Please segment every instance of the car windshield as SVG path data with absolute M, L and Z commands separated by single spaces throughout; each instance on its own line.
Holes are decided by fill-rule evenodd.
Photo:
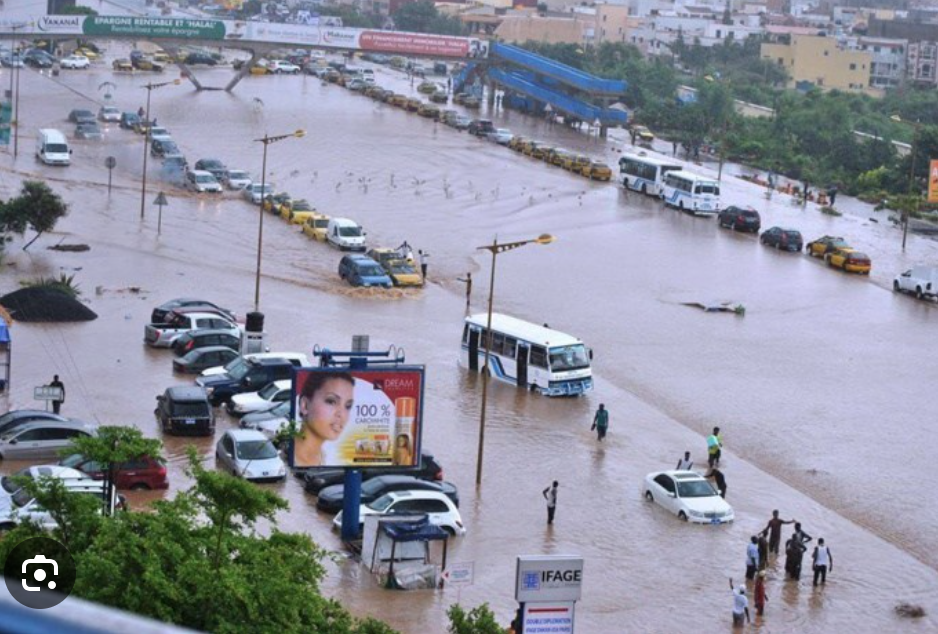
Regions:
M 275 383 L 271 383 L 258 392 L 259 396 L 266 400 L 270 400 L 281 390 Z
M 344 237 L 360 237 L 362 234 L 361 228 L 357 226 L 345 226 L 339 228 L 339 234 Z
M 74 453 L 61 460 L 59 464 L 64 467 L 75 468 L 85 460 L 83 455 L 79 453 Z
M 29 504 L 34 499 L 32 494 L 25 486 L 16 492 L 12 497 L 13 504 L 18 508 L 22 508 Z
M 249 373 L 250 365 L 242 358 L 235 360 L 236 365 L 227 370 L 230 377 L 235 380 L 239 381 Z
M 380 277 L 384 276 L 384 271 L 379 267 L 370 265 L 361 267 L 360 274 L 364 277 Z
M 586 368 L 590 366 L 589 356 L 585 346 L 582 344 L 550 349 L 550 360 L 551 370 L 555 372 L 572 370 Z
M 247 173 L 243 171 L 229 171 L 229 180 L 236 180 L 247 179 L 248 177 Z
M 68 148 L 66 144 L 60 144 L 52 143 L 50 144 L 46 144 L 45 149 L 46 153 L 68 153 Z
M 196 174 L 196 182 L 201 183 L 214 183 L 215 181 L 214 177 L 209 174 Z
M 257 440 L 255 441 L 241 441 L 236 444 L 236 451 L 238 459 L 251 460 L 269 459 L 277 457 L 277 451 L 273 445 L 269 440 Z
M 286 400 L 276 405 L 276 406 L 269 410 L 269 413 L 279 416 L 284 417 L 289 416 L 291 408 L 291 404 L 290 400 Z
M 180 417 L 201 417 L 206 415 L 206 404 L 199 402 L 177 402 L 173 404 L 173 416 Z
M 296 201 L 293 205 L 293 211 L 312 211 L 313 209 L 311 205 L 306 201 Z
M 378 498 L 366 506 L 371 509 L 380 513 L 382 513 L 393 503 L 394 499 L 392 496 L 386 494 Z
M 395 264 L 390 265 L 391 272 L 395 274 L 415 274 L 416 272 L 414 268 L 409 265 L 405 263 Z
M 705 480 L 693 480 L 689 481 L 677 481 L 678 497 L 685 498 L 710 497 L 716 496 L 717 493 L 709 482 Z
M 8 493 L 14 493 L 22 488 L 22 478 L 32 479 L 29 467 L 26 467 L 9 476 L 3 476 L 0 480 L 0 486 Z

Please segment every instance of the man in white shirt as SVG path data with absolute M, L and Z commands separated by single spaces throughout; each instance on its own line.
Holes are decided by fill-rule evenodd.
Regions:
M 676 470 L 683 471 L 688 471 L 692 469 L 693 463 L 690 457 L 690 451 L 685 451 L 683 458 L 679 459 L 679 462 L 677 463 Z
M 548 525 L 552 524 L 556 509 L 558 488 L 559 484 L 558 481 L 553 481 L 552 485 L 544 489 L 542 493 L 543 496 L 547 502 Z
M 751 536 L 751 543 L 747 546 L 746 563 L 746 579 L 753 580 L 758 569 L 760 558 L 758 544 L 758 538 L 755 536 Z
M 819 579 L 823 586 L 826 582 L 826 575 L 829 569 L 832 573 L 833 563 L 832 555 L 823 538 L 819 539 L 812 555 L 814 575 L 813 580 L 813 585 L 817 587 Z
M 731 577 L 729 582 L 733 597 L 733 606 L 732 615 L 734 627 L 742 626 L 746 622 L 751 622 L 750 613 L 748 607 L 748 600 L 744 586 L 735 589 Z

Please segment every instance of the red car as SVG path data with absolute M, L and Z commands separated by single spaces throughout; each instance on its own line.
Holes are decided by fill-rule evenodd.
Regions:
M 116 485 L 118 489 L 145 490 L 168 489 L 167 471 L 165 466 L 159 460 L 149 457 L 145 457 L 119 465 L 116 476 Z M 72 454 L 59 462 L 60 465 L 78 469 L 96 480 L 103 480 L 105 466 L 86 458 L 80 454 Z

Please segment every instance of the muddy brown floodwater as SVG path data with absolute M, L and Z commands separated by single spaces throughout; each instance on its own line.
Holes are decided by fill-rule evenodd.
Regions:
M 761 210 L 764 225 L 794 225 L 809 239 L 828 233 L 844 236 L 874 259 L 870 278 L 841 274 L 808 257 L 762 248 L 756 238 L 719 229 L 712 219 L 688 217 L 610 184 L 594 183 L 310 77 L 247 77 L 234 92 L 194 92 L 188 84 L 153 91 L 152 111 L 192 161 L 209 156 L 257 174 L 262 160 L 256 137 L 305 129 L 308 135 L 269 146 L 268 180 L 326 212 L 360 220 L 374 245 L 397 246 L 405 239 L 430 253 L 429 287 L 422 291 L 389 294 L 352 291 L 335 275 L 339 254 L 271 216 L 265 217 L 262 304 L 273 350 L 309 350 L 316 344 L 342 349 L 354 334 L 369 333 L 373 349 L 403 346 L 408 362 L 427 364 L 425 444 L 460 491 L 468 535 L 451 543 L 450 560 L 475 562 L 475 583 L 461 591 L 391 593 L 379 588 L 360 565 L 343 557 L 331 564 L 323 588 L 358 614 L 371 614 L 406 632 L 444 632 L 447 605 L 489 602 L 504 624 L 512 615 L 514 562 L 518 554 L 579 554 L 585 558 L 583 597 L 577 608 L 578 632 L 728 631 L 731 602 L 726 577 L 743 577 L 745 545 L 776 508 L 831 545 L 837 564 L 825 589 L 784 581 L 780 563 L 770 564 L 768 610 L 756 626 L 774 632 L 934 631 L 938 626 L 938 500 L 929 481 L 935 451 L 936 307 L 890 292 L 891 278 L 913 264 L 938 262 L 938 243 L 913 234 L 906 253 L 886 214 L 841 196 L 842 218 L 828 217 L 779 195 L 767 201 L 758 188 L 726 173 L 723 203 L 750 204 Z M 102 65 L 88 72 L 64 72 L 57 78 L 22 72 L 20 157 L 0 156 L 0 194 L 11 196 L 25 177 L 45 177 L 72 205 L 72 213 L 24 254 L 19 240 L 7 246 L 2 288 L 41 274 L 73 273 L 98 320 L 87 324 L 14 325 L 14 370 L 10 407 L 31 406 L 31 388 L 60 373 L 68 388 L 65 414 L 103 423 L 132 424 L 159 437 L 152 413 L 155 396 L 167 386 L 189 380 L 171 373 L 170 353 L 144 347 L 141 332 L 153 305 L 180 295 L 203 295 L 244 314 L 252 306 L 258 212 L 237 196 L 194 196 L 164 182 L 152 160 L 144 220 L 140 220 L 141 137 L 110 125 L 102 142 L 76 141 L 72 167 L 42 168 L 31 155 L 38 127 L 73 128 L 63 120 L 72 107 L 97 108 L 104 80 L 116 83 L 115 102 L 126 111 L 144 103 L 146 76 L 115 75 Z M 583 399 L 553 400 L 494 383 L 489 393 L 484 483 L 474 488 L 481 383 L 456 366 L 465 290 L 456 278 L 471 270 L 476 276 L 472 309 L 483 312 L 489 262 L 475 248 L 493 239 L 525 239 L 546 232 L 558 237 L 554 245 L 523 248 L 500 256 L 495 309 L 577 335 L 595 350 L 596 390 Z M 736 523 L 716 528 L 687 525 L 642 500 L 641 483 L 646 472 L 671 468 L 686 448 L 703 464 L 706 432 L 721 425 L 727 448 L 724 466 Z M 622 141 L 604 142 L 512 112 L 498 112 L 496 125 L 616 161 Z M 342 548 L 328 521 L 293 478 L 272 487 L 291 501 L 280 527 L 307 532 L 328 549 Z M 185 487 L 184 448 L 191 441 L 212 465 L 214 439 L 164 438 L 173 491 Z M 717 300 L 744 303 L 746 317 L 704 313 L 680 303 Z M 600 401 L 611 411 L 610 437 L 599 447 L 588 425 Z M 548 529 L 541 491 L 553 478 L 561 481 L 557 521 Z M 892 608 L 901 601 L 922 605 L 929 615 L 914 622 L 897 618 Z M 378 83 L 409 92 L 401 74 L 379 67 Z M 87 253 L 60 253 L 45 248 L 60 241 L 92 245 Z M 230 69 L 198 72 L 207 85 L 225 85 Z M 104 158 L 115 155 L 114 191 L 108 198 Z M 160 236 L 153 200 L 160 189 L 167 193 Z M 236 423 L 223 417 L 218 433 Z M 160 495 L 133 498 L 138 505 Z

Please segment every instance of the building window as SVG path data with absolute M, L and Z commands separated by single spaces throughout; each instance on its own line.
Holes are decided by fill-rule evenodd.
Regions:
M 824 56 L 829 56 L 829 52 L 828 50 L 824 50 Z
M 856 65 L 855 63 L 851 63 L 849 66 L 850 70 L 852 71 L 856 70 Z

